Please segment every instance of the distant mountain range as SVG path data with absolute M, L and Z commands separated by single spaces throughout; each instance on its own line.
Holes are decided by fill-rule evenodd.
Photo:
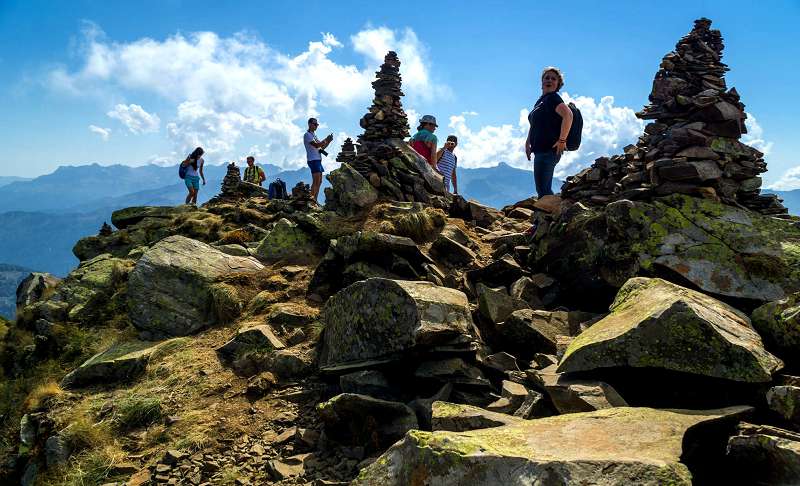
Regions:
M 25 178 L 13 176 L 0 176 L 0 187 L 1 187 L 5 186 L 14 182 L 18 182 L 30 180 L 32 179 L 26 178 Z
M 1 185 L 10 178 L 0 178 L 0 226 L 5 237 L 0 238 L 0 262 L 52 273 L 58 276 L 65 276 L 78 262 L 71 252 L 72 247 L 79 238 L 96 233 L 104 221 L 110 222 L 111 213 L 118 208 L 143 205 L 177 205 L 183 202 L 187 190 L 177 178 L 177 168 L 156 166 L 131 167 L 122 165 L 104 166 L 92 165 L 60 167 L 53 173 L 30 180 L 15 180 Z M 499 208 L 531 196 L 534 192 L 533 171 L 515 168 L 501 162 L 496 167 L 458 170 L 460 192 L 466 197 Z M 278 177 L 285 181 L 289 189 L 299 181 L 310 182 L 307 168 L 285 171 L 274 165 L 263 164 L 268 183 Z M 207 185 L 201 188 L 199 202 L 204 202 L 217 193 L 226 170 L 225 165 L 208 165 L 205 170 Z M 793 214 L 800 214 L 800 191 L 774 192 L 782 197 Z M 562 182 L 556 180 L 553 191 L 558 192 Z

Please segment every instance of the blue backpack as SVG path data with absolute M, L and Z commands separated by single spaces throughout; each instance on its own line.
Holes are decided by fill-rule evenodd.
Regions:
M 186 175 L 191 164 L 187 164 L 185 165 L 183 164 L 189 160 L 187 158 L 185 161 L 179 164 L 179 169 L 178 174 L 180 179 L 185 179 Z

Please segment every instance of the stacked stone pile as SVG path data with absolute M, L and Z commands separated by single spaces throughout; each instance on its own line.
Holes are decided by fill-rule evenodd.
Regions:
M 719 200 L 727 204 L 737 204 L 765 214 L 778 215 L 788 213 L 775 195 L 760 195 L 761 179 L 759 175 L 767 170 L 763 153 L 740 142 L 739 138 L 746 132 L 744 107 L 735 88 L 727 89 L 724 76 L 728 68 L 721 60 L 723 47 L 720 31 L 710 28 L 711 20 L 702 18 L 695 21 L 693 30 L 678 42 L 675 50 L 664 57 L 654 80 L 649 104 L 636 116 L 650 121 L 636 145 L 626 147 L 623 155 L 598 158 L 592 166 L 569 178 L 562 189 L 563 197 L 601 205 L 617 199 L 644 199 L 676 193 L 686 194 Z
M 400 61 L 395 52 L 389 51 L 372 84 L 375 94 L 372 106 L 359 122 L 364 131 L 358 138 L 358 153 L 350 140 L 346 141 L 336 160 L 350 166 L 375 188 L 384 199 L 422 202 L 444 207 L 444 202 L 437 201 L 436 197 L 445 193 L 442 181 L 421 157 L 406 144 L 404 139 L 409 136 L 409 124 L 401 102 L 403 94 L 401 88 Z
M 227 167 L 227 171 L 221 185 L 221 192 L 220 196 L 224 198 L 255 197 L 268 197 L 268 191 L 259 185 L 246 182 L 241 179 L 241 173 L 239 167 L 232 161 Z

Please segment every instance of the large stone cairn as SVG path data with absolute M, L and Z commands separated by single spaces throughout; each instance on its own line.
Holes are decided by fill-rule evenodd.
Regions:
M 409 128 L 407 116 L 402 106 L 401 98 L 404 94 L 401 89 L 400 61 L 393 50 L 386 54 L 384 62 L 376 73 L 376 80 L 372 83 L 375 93 L 373 104 L 361 119 L 360 126 L 365 130 L 358 138 L 357 154 L 352 144 L 345 142 L 337 160 L 351 166 L 374 186 L 383 198 L 393 200 L 431 203 L 431 196 L 442 193 L 432 188 L 422 173 L 416 160 L 416 156 L 403 140 L 409 136 Z
M 721 62 L 723 43 L 720 31 L 710 28 L 711 20 L 702 18 L 695 21 L 693 30 L 678 42 L 675 50 L 664 57 L 654 80 L 649 105 L 636 115 L 643 120 L 651 120 L 637 144 L 625 147 L 623 155 L 597 158 L 592 166 L 568 178 L 562 189 L 562 197 L 601 205 L 617 199 L 644 199 L 676 193 L 680 193 L 716 199 L 728 204 L 740 205 L 765 214 L 779 215 L 788 213 L 775 195 L 760 195 L 761 179 L 759 175 L 767 170 L 762 152 L 740 142 L 739 138 L 746 132 L 744 107 L 735 88 L 727 89 L 724 76 L 729 67 Z
M 341 150 L 336 159 L 337 162 L 343 163 L 347 163 L 352 165 L 357 155 L 356 149 L 351 138 L 347 137 L 342 146 Z

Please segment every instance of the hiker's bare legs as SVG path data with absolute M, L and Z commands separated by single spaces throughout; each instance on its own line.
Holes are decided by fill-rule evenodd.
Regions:
M 321 186 L 322 180 L 322 173 L 318 172 L 316 173 L 312 173 L 311 195 L 314 201 L 317 202 L 319 190 Z

